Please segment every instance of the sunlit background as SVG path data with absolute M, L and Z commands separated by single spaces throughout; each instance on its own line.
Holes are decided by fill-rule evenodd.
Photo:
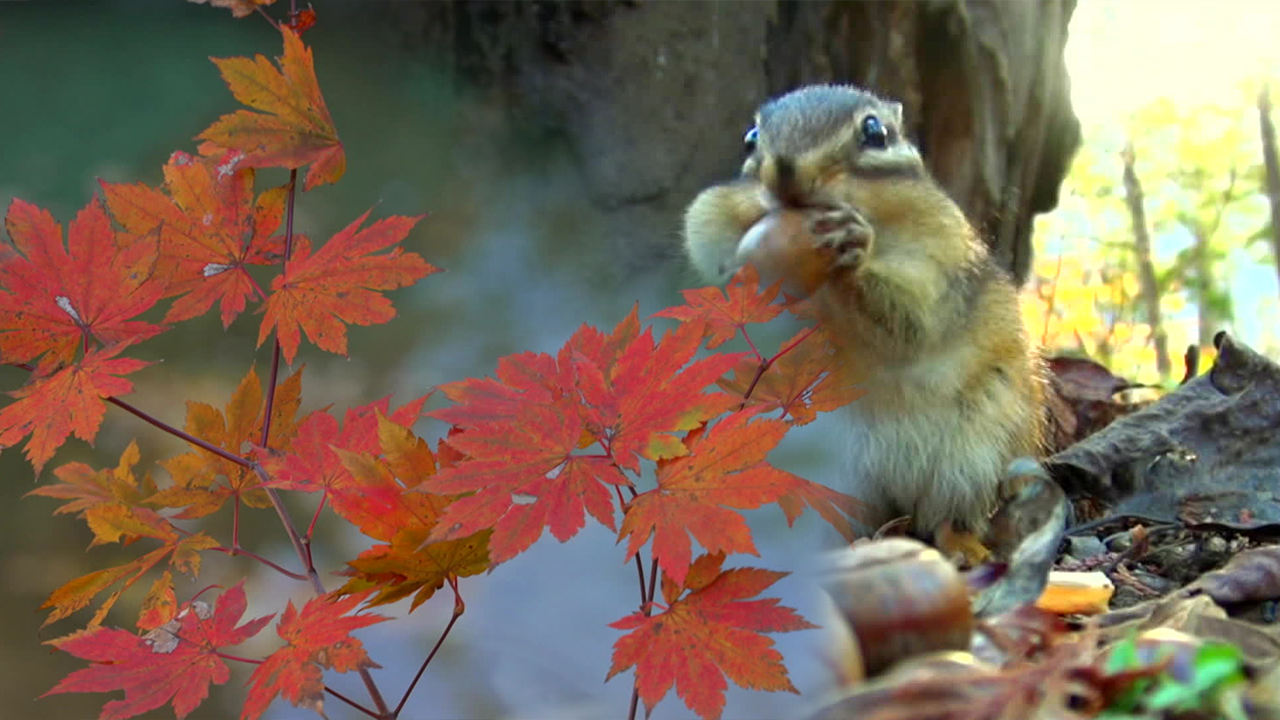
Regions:
M 675 261 L 622 274 L 582 205 L 582 188 L 564 147 L 499 124 L 486 136 L 469 105 L 469 89 L 454 86 L 433 69 L 431 48 L 410 47 L 351 3 L 316 3 L 322 22 L 309 33 L 322 86 L 349 155 L 344 181 L 302 196 L 299 223 L 312 237 L 325 238 L 374 205 L 373 217 L 429 212 L 405 245 L 449 271 L 391 295 L 401 315 L 389 326 L 352 329 L 350 361 L 304 347 L 304 412 L 332 402 L 337 411 L 390 394 L 398 405 L 442 382 L 491 373 L 499 356 L 524 350 L 553 351 L 584 321 L 608 329 L 638 301 L 645 315 L 674 302 L 691 277 Z M 1214 322 L 1278 357 L 1275 259 L 1259 235 L 1266 224 L 1255 99 L 1260 80 L 1280 81 L 1273 34 L 1280 25 L 1280 2 L 1083 1 L 1074 13 L 1068 55 L 1075 106 L 1084 126 L 1085 144 L 1062 191 L 1061 210 L 1038 220 L 1036 278 L 1027 290 L 1027 314 L 1035 334 L 1057 351 L 1091 353 L 1128 378 L 1160 382 L 1148 329 L 1137 305 L 1138 284 L 1118 151 L 1132 141 L 1151 225 L 1153 265 L 1165 289 L 1160 304 L 1176 371 L 1183 348 L 1200 336 L 1202 298 L 1209 298 Z M 97 192 L 96 178 L 157 184 L 167 155 L 235 105 L 207 57 L 279 53 L 279 38 L 260 20 L 231 21 L 223 11 L 166 0 L 122 0 L 92 3 L 0 3 L 0 204 L 16 196 L 48 208 L 64 223 Z M 523 717 L 621 717 L 630 696 L 629 676 L 603 683 L 616 633 L 605 626 L 635 607 L 635 575 L 608 531 L 591 526 L 566 546 L 547 539 L 490 575 L 462 582 L 469 610 L 405 710 L 404 718 Z M 133 557 L 137 548 L 86 548 L 91 537 L 78 520 L 50 516 L 54 502 L 20 497 L 35 484 L 17 449 L 0 453 L 0 705 L 5 718 L 90 718 L 111 694 L 33 699 L 82 663 L 39 644 L 87 621 L 88 611 L 38 633 L 37 608 L 53 588 L 74 577 Z M 222 406 L 252 360 L 264 368 L 269 355 L 253 351 L 258 318 L 247 314 L 224 333 L 215 317 L 188 323 L 142 347 L 165 363 L 138 374 L 134 403 L 181 424 L 186 399 Z M 403 621 L 375 626 L 358 634 L 384 669 L 375 672 L 385 694 L 396 699 L 446 621 L 452 602 L 441 596 Z M 731 690 L 725 718 L 794 717 L 827 678 L 815 655 L 817 632 L 775 635 L 803 697 Z M 138 437 L 146 463 L 181 453 L 183 446 L 119 413 L 110 413 L 94 448 L 72 440 L 50 465 L 73 460 L 112 466 L 130 440 Z M 790 531 L 774 509 L 750 516 L 763 557 L 733 559 L 774 569 L 795 567 L 832 533 L 807 517 Z M 178 585 L 181 600 L 211 583 L 231 584 L 251 567 L 249 617 L 277 610 L 286 597 L 305 602 L 310 591 L 254 566 L 212 557 L 197 581 Z M 823 419 L 789 437 L 771 458 L 777 466 L 832 483 L 838 427 Z M 251 514 L 244 542 L 287 566 L 295 562 L 273 515 Z M 235 717 L 248 670 L 239 667 L 193 719 Z M 369 540 L 330 521 L 317 545 L 334 548 L 318 560 L 332 567 L 368 546 Z M 1210 283 L 1191 273 L 1190 253 L 1199 224 L 1215 230 L 1206 242 Z M 777 587 L 785 602 L 812 617 L 816 603 L 801 580 L 790 578 Z M 131 627 L 142 589 L 126 594 L 107 622 Z M 654 717 L 687 718 L 692 715 L 672 695 Z M 315 718 L 278 700 L 267 718 Z M 261 655 L 275 647 L 269 630 L 241 651 Z M 0 367 L 0 388 L 17 387 L 25 374 Z M 333 701 L 325 709 L 332 720 L 360 717 Z M 434 439 L 443 428 L 424 420 L 418 432 Z M 296 517 L 310 517 L 312 498 L 294 504 Z M 355 679 L 338 677 L 336 686 L 360 695 Z M 226 535 L 230 522 L 220 517 L 208 529 Z M 263 173 L 260 188 L 284 177 Z M 165 708 L 146 717 L 173 717 Z
M 1271 81 L 1273 98 L 1280 94 L 1280 58 L 1275 33 L 1280 24 L 1280 4 L 1255 0 L 1157 2 L 1140 0 L 1081 1 L 1072 18 L 1067 54 L 1073 101 L 1085 141 L 1061 190 L 1060 209 L 1037 220 L 1035 280 L 1028 289 L 1026 315 L 1033 331 L 1054 351 L 1083 351 L 1106 363 L 1115 373 L 1144 382 L 1175 382 L 1182 374 L 1181 358 L 1187 346 L 1209 340 L 1217 330 L 1226 330 L 1274 358 L 1279 358 L 1277 265 L 1267 236 L 1270 210 L 1265 196 L 1257 96 L 1263 82 Z M 1160 377 L 1146 309 L 1142 307 L 1131 216 L 1125 202 L 1121 151 L 1132 142 L 1151 237 L 1152 261 L 1161 293 L 1160 306 L 1174 376 Z M 1205 363 L 1213 356 L 1206 346 Z

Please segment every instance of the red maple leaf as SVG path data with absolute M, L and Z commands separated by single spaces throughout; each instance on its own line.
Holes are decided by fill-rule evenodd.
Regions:
M 817 413 L 833 410 L 855 401 L 865 393 L 865 388 L 849 377 L 838 354 L 831 351 L 825 334 L 816 329 L 803 329 L 782 345 L 783 349 L 760 374 L 761 363 L 752 358 L 743 358 L 734 369 L 732 378 L 718 380 L 719 386 L 742 398 L 749 392 L 748 405 L 760 407 L 767 411 L 776 409 L 789 416 L 792 424 L 799 426 L 814 421 Z
M 444 470 L 420 486 L 427 491 L 446 494 L 476 493 L 453 501 L 446 509 L 429 537 L 433 541 L 455 540 L 492 527 L 489 545 L 492 563 L 502 563 L 530 547 L 546 528 L 563 543 L 584 527 L 587 513 L 612 530 L 615 526 L 613 501 L 609 485 L 627 485 L 631 483 L 608 457 L 573 455 L 583 443 L 584 429 L 575 395 L 561 390 L 554 395 L 528 396 L 525 401 L 503 406 L 506 397 L 496 397 L 495 405 L 512 415 L 495 417 L 493 422 L 480 424 L 451 436 L 448 444 L 469 458 Z M 548 356 L 528 354 L 504 359 L 502 367 L 511 372 L 523 371 L 540 382 L 553 379 L 558 364 Z M 481 380 L 443 388 L 447 394 L 473 389 Z M 473 404 L 464 411 L 476 416 L 482 409 Z
M 95 628 L 49 642 L 57 648 L 95 664 L 70 674 L 41 697 L 60 693 L 125 691 L 125 699 L 109 701 L 102 709 L 99 720 L 120 720 L 138 715 L 171 702 L 179 720 L 190 713 L 207 698 L 209 685 L 226 683 L 231 673 L 219 655 L 219 649 L 239 644 L 258 633 L 270 620 L 272 616 L 258 618 L 236 627 L 247 608 L 242 582 L 223 592 L 212 611 L 203 602 L 188 603 L 173 620 L 140 637 L 124 630 Z
M 390 301 L 380 291 L 404 287 L 439 270 L 414 253 L 406 253 L 399 246 L 380 256 L 372 253 L 402 240 L 422 216 L 412 217 L 395 216 L 378 221 L 363 230 L 356 230 L 369 215 L 367 211 L 313 253 L 308 242 L 298 242 L 293 255 L 286 263 L 284 272 L 273 279 L 271 295 L 264 306 L 265 314 L 258 339 L 259 347 L 274 328 L 278 328 L 278 337 L 286 362 L 292 363 L 303 331 L 309 340 L 324 350 L 345 355 L 347 348 L 346 323 L 369 325 L 388 322 L 397 314 Z
M 686 322 L 696 320 L 704 320 L 708 348 L 715 348 L 731 339 L 748 323 L 766 323 L 775 318 L 783 309 L 781 305 L 773 304 L 779 292 L 781 283 L 775 283 L 761 292 L 757 273 L 753 267 L 747 266 L 736 274 L 723 291 L 716 286 L 682 290 L 687 305 L 668 308 L 655 314 L 655 317 L 673 318 Z
M 343 461 L 343 452 L 372 455 L 379 452 L 378 417 L 386 415 L 391 422 L 406 427 L 412 426 L 422 414 L 422 408 L 429 397 L 429 393 L 404 405 L 388 415 L 389 396 L 347 411 L 341 429 L 337 419 L 327 411 L 313 411 L 302 422 L 287 454 L 268 457 L 262 463 L 273 478 L 266 486 L 305 492 L 323 491 L 327 502 L 338 515 L 376 539 L 389 540 L 404 522 L 392 514 L 399 505 L 400 488 L 392 477 L 379 478 L 380 484 L 371 485 L 353 475 Z
M 0 359 L 9 364 L 30 362 L 43 354 L 39 369 L 41 375 L 71 362 L 82 345 L 87 350 L 90 336 L 105 344 L 132 344 L 159 334 L 165 327 L 132 319 L 152 307 L 164 293 L 164 282 L 152 279 L 157 253 L 156 236 L 118 238 L 99 200 L 92 200 L 71 222 L 64 247 L 61 228 L 49 212 L 15 197 L 7 212 L 5 225 L 18 252 L 0 246 Z
M 283 236 L 273 236 L 283 220 L 286 188 L 273 188 L 254 198 L 254 169 L 246 167 L 238 168 L 229 153 L 219 158 L 197 158 L 182 152 L 173 153 L 164 169 L 166 194 L 143 184 L 116 184 L 101 182 L 108 207 L 116 221 L 136 238 L 160 233 L 158 276 L 166 279 L 165 296 L 179 296 L 164 317 L 169 324 L 201 315 L 218 301 L 224 329 L 245 309 L 247 297 L 267 298 L 247 271 L 249 265 L 276 265 L 284 256 Z
M 756 690 L 798 692 L 789 680 L 780 654 L 763 632 L 788 632 L 816 627 L 787 607 L 778 606 L 778 599 L 749 600 L 788 574 L 753 568 L 736 568 L 719 573 L 714 580 L 670 604 L 665 612 L 648 617 L 639 612 L 610 624 L 615 629 L 633 631 L 616 641 L 608 679 L 632 667 L 636 667 L 636 688 L 649 713 L 675 684 L 678 696 L 702 718 L 718 718 L 724 706 L 725 676 L 741 687 Z M 703 571 L 689 576 L 705 580 Z
M 662 570 L 677 583 L 683 583 L 693 554 L 689 534 L 710 552 L 758 554 L 743 516 L 735 510 L 756 508 L 784 497 L 803 480 L 769 465 L 764 458 L 787 432 L 788 426 L 784 421 L 764 419 L 750 420 L 755 413 L 749 410 L 732 414 L 704 431 L 689 433 L 690 455 L 659 463 L 656 487 L 629 501 L 618 537 L 630 537 L 626 560 L 630 560 L 651 535 L 654 539 L 653 553 Z
M 312 162 L 304 182 L 304 191 L 321 184 L 337 182 L 345 171 L 345 154 L 317 82 L 311 51 L 293 30 L 281 26 L 285 53 L 279 57 L 279 71 L 263 56 L 213 59 L 235 98 L 242 103 L 261 112 L 242 110 L 223 116 L 196 138 L 209 141 L 200 147 L 202 154 L 214 154 L 214 147 L 238 150 L 245 153 L 244 163 L 253 167 L 282 167 L 294 170 Z
M 639 458 L 658 460 L 683 455 L 688 451 L 676 433 L 693 429 L 728 410 L 736 401 L 725 393 L 703 391 L 737 362 L 742 354 L 716 354 L 690 363 L 700 346 L 703 335 L 702 322 L 687 322 L 655 344 L 650 327 L 618 351 L 614 364 L 602 366 L 599 359 L 576 352 L 577 386 L 581 393 L 586 428 L 602 442 L 619 466 L 639 473 Z
M 31 437 L 24 449 L 38 476 L 45 464 L 71 433 L 92 445 L 107 409 L 104 398 L 129 394 L 133 387 L 132 382 L 120 376 L 134 372 L 152 364 L 135 359 L 114 357 L 125 349 L 126 345 L 118 344 L 109 347 L 91 350 L 78 362 L 44 377 L 35 374 L 30 384 L 8 394 L 19 399 L 0 410 L 0 448 L 11 447 L 30 433 Z
M 695 427 L 727 409 L 734 401 L 728 394 L 702 392 L 736 361 L 737 355 L 717 355 L 690 363 L 701 343 L 702 323 L 687 323 L 655 344 L 651 330 L 640 332 L 635 310 L 608 337 L 585 325 L 561 349 L 558 355 L 525 353 L 500 359 L 496 379 L 469 379 L 441 388 L 456 404 L 430 414 L 463 429 L 448 442 L 469 459 L 443 471 L 423 486 L 430 491 L 447 494 L 476 493 L 452 502 L 429 538 L 433 541 L 456 539 L 491 527 L 490 558 L 499 564 L 528 548 L 546 527 L 563 542 L 584 527 L 586 513 L 613 530 L 613 500 L 608 485 L 631 485 L 620 467 L 639 472 L 639 458 L 659 459 L 684 454 L 687 448 L 675 433 Z M 598 442 L 605 448 L 604 454 L 580 455 L 575 452 Z
M 350 635 L 352 631 L 390 619 L 377 614 L 346 615 L 368 596 L 367 592 L 338 598 L 332 593 L 312 599 L 299 613 L 290 600 L 277 627 L 277 633 L 286 643 L 255 669 L 249 681 L 251 687 L 241 715 L 242 720 L 256 720 L 278 695 L 288 700 L 295 706 L 307 707 L 323 715 L 324 684 L 321 671 L 332 670 L 342 673 L 360 669 L 381 667 L 368 658 L 361 642 Z

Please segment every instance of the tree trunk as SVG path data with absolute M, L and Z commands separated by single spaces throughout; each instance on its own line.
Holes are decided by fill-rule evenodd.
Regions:
M 1257 104 L 1260 118 L 1260 131 L 1265 167 L 1265 189 L 1270 205 L 1271 214 L 1270 233 L 1278 277 L 1280 277 L 1280 158 L 1277 151 L 1276 133 L 1271 117 L 1271 103 L 1268 85 L 1264 83 L 1259 93 Z
M 1030 239 L 1033 215 L 1055 207 L 1058 188 L 1079 140 L 1079 127 L 1071 108 L 1062 50 L 1075 0 L 1000 2 L 992 0 L 944 0 L 863 3 L 826 0 L 758 2 L 564 2 L 391 3 L 383 7 L 406 38 L 433 50 L 467 86 L 485 88 L 493 109 L 513 123 L 534 124 L 568 141 L 589 204 L 604 220 L 618 258 L 638 261 L 671 255 L 682 208 L 705 185 L 734 175 L 741 161 L 741 139 L 759 102 L 805 83 L 851 82 L 904 102 L 911 137 L 920 145 L 930 169 L 987 237 L 1001 263 L 1024 280 L 1031 263 Z
M 1121 154 L 1124 165 L 1123 179 L 1126 192 L 1126 201 L 1132 220 L 1135 254 L 1137 260 L 1141 302 L 1146 312 L 1146 320 L 1151 330 L 1156 353 L 1157 369 L 1162 380 L 1168 378 L 1171 372 L 1171 362 L 1168 351 L 1166 334 L 1162 324 L 1160 308 L 1160 294 L 1151 255 L 1151 246 L 1144 206 L 1143 190 L 1135 169 L 1136 156 L 1131 142 L 1124 149 Z

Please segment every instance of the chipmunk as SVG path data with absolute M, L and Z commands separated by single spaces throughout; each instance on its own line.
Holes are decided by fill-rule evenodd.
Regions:
M 971 545 L 986 530 L 1007 464 L 1019 456 L 1039 456 L 1042 444 L 1043 365 L 1028 341 L 1013 280 L 995 262 L 962 211 L 929 175 L 915 146 L 902 133 L 902 106 L 851 86 L 820 85 L 801 88 L 762 105 L 745 140 L 747 156 L 739 179 L 705 189 L 690 204 L 684 218 L 685 251 L 693 266 L 711 282 L 724 282 L 745 261 L 739 247 L 749 230 L 769 214 L 800 213 L 824 275 L 810 298 L 853 377 L 867 393 L 847 407 L 851 487 L 842 487 L 871 507 L 873 528 L 900 515 L 911 515 L 913 532 L 942 546 L 950 542 L 968 560 L 980 559 L 985 548 Z

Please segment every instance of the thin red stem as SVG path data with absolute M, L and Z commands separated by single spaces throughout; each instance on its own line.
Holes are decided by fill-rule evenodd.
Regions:
M 764 357 L 750 337 L 745 325 L 738 325 L 739 328 L 745 341 L 758 360 L 764 361 Z
M 232 544 L 232 548 L 237 549 L 241 547 L 239 540 L 240 517 L 241 511 L 240 495 L 238 491 L 234 498 L 233 511 L 233 521 Z
M 262 660 L 246 658 L 219 651 L 215 651 L 215 655 L 220 658 L 227 660 L 244 663 L 258 665 L 262 664 Z
M 234 556 L 243 556 L 249 558 L 267 566 L 292 579 L 301 581 L 305 581 L 309 578 L 304 574 L 295 572 L 288 570 L 273 562 L 252 552 L 239 547 L 230 548 L 223 546 L 218 546 L 210 549 L 214 551 L 221 552 Z
M 325 691 L 337 699 L 347 704 L 358 711 L 374 718 L 383 718 L 388 717 L 383 713 L 379 713 L 373 710 L 367 708 L 326 685 Z
M 641 611 L 647 617 L 652 615 L 653 601 L 656 591 L 656 587 L 659 569 L 658 569 L 656 553 L 651 564 L 649 586 L 647 594 L 647 598 L 642 607 Z M 628 720 L 635 720 L 636 714 L 638 707 L 639 695 L 638 684 L 633 683 L 633 689 L 628 716 Z
M 393 712 L 392 718 L 398 717 L 418 682 L 456 623 L 465 611 L 465 603 L 458 590 L 457 579 L 452 577 L 447 580 L 455 596 L 455 601 L 453 613 L 451 619 L 407 688 L 402 698 Z

